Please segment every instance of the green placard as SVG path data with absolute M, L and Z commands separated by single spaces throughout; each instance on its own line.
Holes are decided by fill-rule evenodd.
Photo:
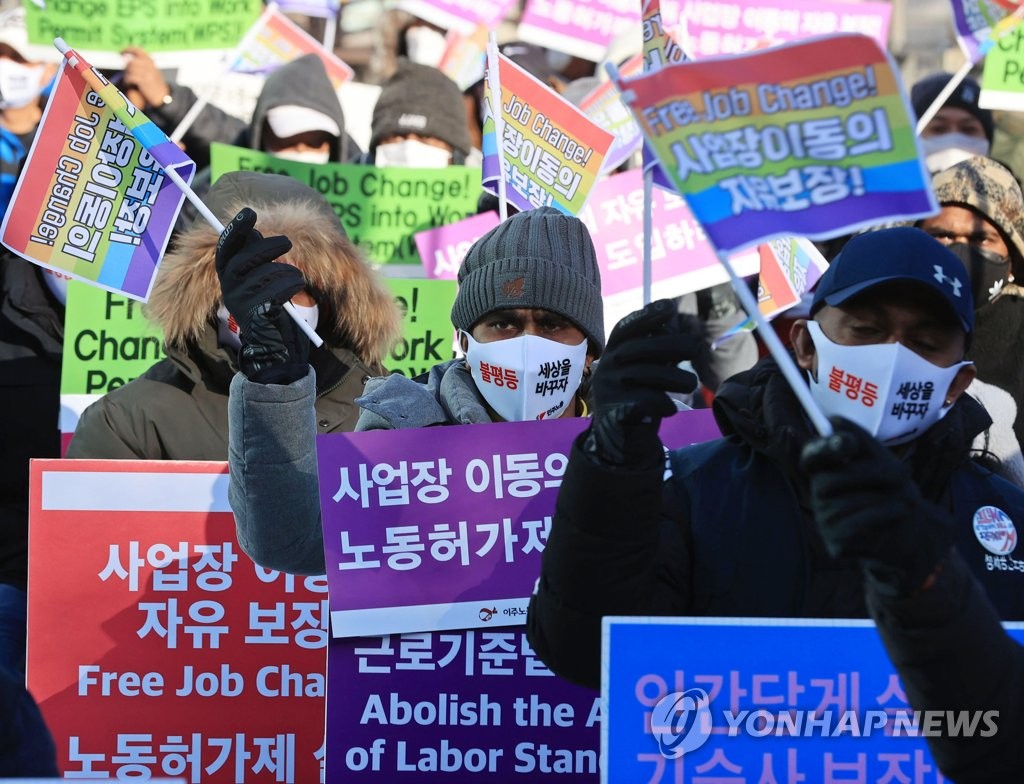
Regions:
M 143 317 L 140 302 L 80 282 L 70 280 L 67 298 L 61 384 L 61 395 L 101 395 L 128 382 L 165 357 L 160 330 Z
M 211 49 L 234 49 L 264 9 L 261 0 L 56 0 L 46 2 L 44 10 L 32 2 L 24 2 L 26 26 L 30 43 L 51 46 L 55 37 L 62 37 L 72 47 L 83 51 L 86 56 L 88 50 L 119 52 L 128 46 L 137 46 L 153 52 Z
M 995 44 L 985 57 L 979 105 L 984 108 L 1017 111 L 1024 110 L 1024 31 L 1019 27 Z
M 420 231 L 456 222 L 476 213 L 477 201 L 481 191 L 481 171 L 476 167 L 452 166 L 441 169 L 378 168 L 372 165 L 352 164 L 331 164 L 313 165 L 284 160 L 264 153 L 223 144 L 212 144 L 211 149 L 211 174 L 214 182 L 223 174 L 232 171 L 262 171 L 290 176 L 312 186 L 331 203 L 351 239 L 363 249 L 369 259 L 380 264 L 421 265 L 413 236 Z
M 451 280 L 412 279 L 390 278 L 386 282 L 403 313 L 402 328 L 402 338 L 393 349 L 389 358 L 385 363 L 389 370 L 411 377 L 423 374 L 436 364 L 454 358 L 453 344 L 454 330 L 451 320 L 451 310 L 457 287 L 456 282 Z

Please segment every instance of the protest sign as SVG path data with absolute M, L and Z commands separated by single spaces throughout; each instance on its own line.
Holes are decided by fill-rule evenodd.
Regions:
M 535 656 L 522 629 L 484 629 L 329 641 L 326 777 L 327 784 L 376 784 L 381 781 L 426 784 L 475 781 L 502 784 L 525 781 L 590 782 L 597 781 L 602 707 L 598 693 L 556 678 Z
M 640 148 L 643 138 L 642 134 L 632 115 L 621 99 L 615 86 L 610 80 L 603 83 L 580 101 L 579 107 L 596 125 L 613 134 L 614 138 L 602 164 L 601 173 L 605 174 L 615 170 Z M 628 78 L 640 72 L 643 61 L 642 55 L 636 55 L 628 60 L 619 70 L 621 76 Z
M 385 282 L 395 299 L 402 314 L 402 336 L 385 361 L 388 370 L 410 377 L 416 377 L 429 371 L 434 365 L 454 358 L 454 329 L 451 319 L 451 310 L 456 292 L 456 284 L 452 281 L 387 278 Z
M 713 781 L 795 781 L 944 781 L 929 753 L 917 724 L 871 620 L 848 620 L 685 618 L 610 618 L 604 618 L 602 691 L 606 712 L 602 726 L 602 782 L 644 781 L 653 784 L 694 784 Z M 949 717 L 942 711 L 941 732 L 964 719 L 982 736 L 999 726 L 993 711 Z M 1024 624 L 1006 624 L 1018 638 L 1024 640 Z
M 179 776 L 198 784 L 263 780 L 287 782 L 318 782 L 323 757 L 327 628 L 326 579 L 296 577 L 256 567 L 239 549 L 227 497 L 226 463 L 139 461 L 35 461 L 31 465 L 27 681 L 57 742 L 59 767 L 68 778 Z
M 781 237 L 759 246 L 760 270 L 758 297 L 759 308 L 766 317 L 770 318 L 797 304 L 805 293 L 811 289 L 827 268 L 828 263 L 814 245 L 803 237 Z
M 438 68 L 456 83 L 461 91 L 465 91 L 484 78 L 485 72 L 486 49 L 489 30 L 487 26 L 480 24 L 468 35 L 450 29 L 446 36 L 446 47 Z
M 413 235 L 423 230 L 455 222 L 475 213 L 480 190 L 480 170 L 472 167 L 452 166 L 441 169 L 410 169 L 399 167 L 378 168 L 372 165 L 352 164 L 307 164 L 278 158 L 262 152 L 215 143 L 211 147 L 211 170 L 213 181 L 228 171 L 261 171 L 290 176 L 303 182 L 321 193 L 334 208 L 348 235 L 375 263 L 421 266 Z
M 505 176 L 507 201 L 522 211 L 546 205 L 572 215 L 578 214 L 601 170 L 604 158 L 615 137 L 590 120 L 585 114 L 503 55 L 497 57 L 504 131 L 500 151 L 491 108 L 491 92 L 489 80 L 485 89 L 485 115 L 483 127 L 483 184 L 486 189 L 497 194 L 499 177 Z
M 0 230 L 3 244 L 22 257 L 47 268 L 68 273 L 74 278 L 145 301 L 148 297 L 158 265 L 184 197 L 165 172 L 174 168 L 186 183 L 191 181 L 196 166 L 96 71 L 92 71 L 107 89 L 105 99 L 89 87 L 77 68 L 64 61 Z M 130 125 L 116 116 L 113 101 L 119 102 L 118 111 L 126 110 Z
M 499 219 L 495 212 L 489 210 L 457 222 L 416 234 L 415 241 L 427 278 L 455 280 L 459 269 L 467 251 L 477 239 L 498 225 Z
M 572 417 L 540 422 L 509 422 L 318 436 L 317 451 L 327 572 L 330 583 L 332 635 L 355 636 L 521 624 L 525 622 L 526 605 L 536 579 L 554 505 L 572 439 L 588 424 L 585 418 Z M 670 448 L 717 438 L 718 431 L 708 410 L 682 412 L 664 421 L 660 435 Z
M 464 35 L 471 34 L 479 24 L 493 30 L 505 18 L 516 4 L 516 0 L 392 0 L 390 5 L 445 30 L 452 30 Z
M 661 166 L 719 251 L 737 250 L 776 236 L 794 234 L 814 239 L 830 237 L 889 219 L 911 219 L 936 213 L 937 207 L 919 149 L 900 80 L 888 55 L 870 38 L 860 35 L 843 35 L 786 45 L 748 54 L 684 63 L 619 83 Z
M 128 46 L 138 46 L 150 52 L 184 51 L 208 49 L 226 50 L 234 48 L 261 13 L 261 0 L 104 0 L 64 0 L 58 3 L 48 2 L 44 10 L 29 2 L 24 4 L 27 29 L 30 43 L 51 46 L 55 37 L 63 37 L 82 50 L 119 53 Z
M 642 307 L 643 204 L 642 174 L 635 168 L 603 179 L 594 188 L 587 204 L 579 216 L 588 228 L 594 243 L 600 269 L 606 324 L 613 324 L 632 311 Z M 681 197 L 674 193 L 660 189 L 653 189 L 651 250 L 652 266 L 652 298 L 673 297 L 726 282 L 728 278 L 704 232 Z M 747 252 L 732 257 L 737 274 L 743 276 L 756 274 L 758 267 L 757 253 Z
M 1024 111 L 1024 30 L 1019 24 L 1015 29 L 995 42 L 985 56 L 979 104 L 982 108 L 1016 111 Z
M 323 61 L 328 77 L 336 90 L 352 78 L 354 74 L 351 68 L 282 13 L 272 2 L 249 31 L 238 48 L 235 59 L 228 65 L 230 70 L 245 73 L 266 74 L 287 63 L 309 53 L 315 54 Z
M 521 40 L 596 62 L 602 61 L 613 38 L 622 30 L 636 29 L 639 21 L 639 13 L 635 1 L 623 2 L 616 0 L 527 0 L 524 12 L 518 26 L 518 35 Z
M 59 425 L 63 440 L 69 441 L 82 411 L 104 394 L 133 380 L 165 357 L 160 330 L 144 318 L 140 305 L 134 300 L 72 280 L 68 287 L 65 321 L 60 390 L 61 406 Z
M 699 59 L 721 54 L 733 54 L 815 36 L 839 33 L 860 33 L 871 36 L 883 49 L 887 48 L 892 5 L 884 2 L 844 2 L 832 0 L 683 0 L 679 5 L 689 33 L 689 44 L 693 57 Z M 676 19 L 668 17 L 666 23 L 674 23 Z

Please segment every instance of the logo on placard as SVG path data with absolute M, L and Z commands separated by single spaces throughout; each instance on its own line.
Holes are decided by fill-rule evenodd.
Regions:
M 488 608 L 484 607 L 479 610 L 479 618 L 482 622 L 486 622 L 490 621 L 493 616 L 498 612 L 497 608 Z
M 712 717 L 710 707 L 710 700 L 706 692 L 698 688 L 694 688 L 681 692 L 669 693 L 654 706 L 651 717 L 651 730 L 658 743 L 662 755 L 670 759 L 675 759 L 704 745 L 710 736 L 712 729 Z
M 1002 510 L 993 506 L 984 506 L 976 510 L 973 519 L 973 529 L 976 537 L 982 546 L 989 552 L 995 555 L 1006 555 L 1015 549 L 1017 542 L 1017 534 L 1015 526 L 1010 517 Z

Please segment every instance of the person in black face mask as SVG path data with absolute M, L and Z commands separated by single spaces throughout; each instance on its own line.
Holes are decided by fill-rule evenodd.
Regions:
M 938 215 L 919 222 L 918 226 L 944 244 L 962 260 L 968 273 L 977 310 L 975 334 L 967 356 L 976 363 L 978 386 L 967 391 L 981 400 L 997 423 L 978 447 L 997 453 L 1003 460 L 1024 441 L 1024 361 L 1020 359 L 1024 345 L 1024 288 L 1017 281 L 1024 281 L 1024 194 L 1013 174 L 1004 166 L 989 158 L 977 156 L 960 162 L 936 175 L 932 182 L 941 210 Z M 998 445 L 993 441 L 1004 428 L 998 426 L 1011 420 L 1018 445 Z M 1000 390 L 1007 392 L 1016 406 L 1009 408 L 998 400 Z M 1024 478 L 1000 471 L 1014 482 L 1024 487 Z

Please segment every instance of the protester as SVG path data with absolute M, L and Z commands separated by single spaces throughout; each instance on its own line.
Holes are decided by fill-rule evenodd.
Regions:
M 542 574 L 529 609 L 528 628 L 532 647 L 551 669 L 571 680 L 593 686 L 599 683 L 601 618 L 606 615 L 693 615 L 799 617 L 859 617 L 866 614 L 857 564 L 828 557 L 807 510 L 809 487 L 797 460 L 813 429 L 774 359 L 767 358 L 720 386 L 713 408 L 724 438 L 670 453 L 671 479 L 663 481 L 664 458 L 657 430 L 660 419 L 673 411 L 664 391 L 681 382 L 674 359 L 661 356 L 665 348 L 692 343 L 692 336 L 673 326 L 674 306 L 661 300 L 621 321 L 614 332 L 593 380 L 594 414 L 590 428 L 574 443 L 543 558 Z M 969 516 L 982 505 L 998 506 L 1014 518 L 1024 513 L 1024 493 L 969 460 L 971 441 L 990 421 L 982 406 L 962 394 L 974 376 L 973 366 L 961 360 L 973 329 L 974 312 L 964 268 L 956 256 L 919 230 L 902 226 L 853 237 L 818 283 L 809 320 L 795 320 L 791 334 L 797 364 L 807 374 L 810 396 L 823 411 L 860 417 L 901 458 L 901 473 L 850 472 L 848 482 L 867 491 L 883 480 L 911 483 L 933 504 L 916 509 L 922 525 L 941 525 L 952 516 L 956 526 L 950 535 L 967 556 L 1005 618 L 1024 618 L 1024 574 L 988 571 Z
M 369 161 L 379 167 L 396 166 L 422 168 L 443 168 L 449 165 L 464 165 L 473 150 L 462 94 L 455 83 L 436 68 L 401 60 L 393 76 L 383 85 L 374 109 L 371 122 L 371 137 L 368 154 Z
M 46 778 L 53 781 L 59 778 L 54 740 L 32 696 L 25 688 L 23 674 L 10 670 L 5 664 L 0 663 L 0 744 L 0 778 L 11 779 Z
M 941 773 L 960 784 L 1024 781 L 1024 747 L 1019 743 L 1024 722 L 1024 649 L 1005 632 L 984 590 L 956 550 L 950 548 L 949 519 L 938 519 L 913 482 L 905 480 L 904 464 L 866 432 L 846 420 L 835 420 L 836 435 L 809 441 L 801 456 L 801 469 L 808 475 L 811 508 L 827 552 L 834 557 L 858 561 L 863 572 L 867 606 L 897 671 L 911 707 L 919 711 L 963 711 L 990 715 L 996 734 L 985 737 L 977 733 L 928 733 L 925 738 Z M 848 479 L 866 472 L 877 480 L 872 483 Z
M 927 167 L 931 172 L 939 172 L 958 162 L 975 155 L 989 156 L 994 130 L 994 122 L 992 111 L 979 107 L 980 85 L 970 77 L 965 77 L 947 99 L 920 133 L 920 137 Z M 920 118 L 937 99 L 952 77 L 950 73 L 940 72 L 930 75 L 916 82 L 911 89 L 911 103 L 916 116 Z
M 994 160 L 976 156 L 960 162 L 936 175 L 933 184 L 941 209 L 939 214 L 919 222 L 921 228 L 944 244 L 959 257 L 967 269 L 977 310 L 974 336 L 968 355 L 976 364 L 978 380 L 1007 392 L 1014 404 L 1013 419 L 996 419 L 989 447 L 1002 458 L 1012 455 L 1015 447 L 1006 440 L 1001 446 L 998 439 L 1008 437 L 1008 428 L 997 425 L 1011 426 L 1018 446 L 1024 441 L 1024 418 L 1018 415 L 1024 408 L 1024 361 L 1019 360 L 1020 335 L 1024 334 L 1024 290 L 1014 280 L 1024 274 L 1024 194 L 1011 172 Z
M 392 429 L 588 415 L 585 380 L 591 363 L 605 347 L 600 279 L 594 247 L 584 224 L 549 207 L 519 213 L 481 237 L 468 251 L 458 276 L 460 285 L 451 315 L 467 358 L 451 360 L 433 367 L 425 378 L 411 379 L 396 375 L 370 380 L 358 402 L 363 408 L 356 430 Z M 241 545 L 258 564 L 294 573 L 324 573 L 324 560 L 313 427 L 308 412 L 313 399 L 309 377 L 280 385 L 262 384 L 238 374 L 232 382 L 230 406 L 230 499 Z M 515 390 L 499 386 L 480 369 L 494 361 L 521 374 L 548 361 L 570 367 L 564 389 L 539 392 L 528 376 Z
M 168 356 L 137 379 L 109 393 L 83 411 L 67 457 L 226 460 L 228 453 L 228 392 L 231 379 L 238 369 L 258 375 L 267 372 L 262 359 L 239 351 L 238 329 L 253 321 L 242 283 L 234 283 L 236 298 L 225 310 L 215 267 L 218 234 L 202 219 L 183 235 L 162 261 L 145 314 L 163 329 Z M 238 171 L 221 176 L 205 200 L 216 216 L 225 221 L 249 204 L 255 211 L 264 234 L 287 234 L 292 243 L 280 236 L 261 239 L 257 231 L 246 231 L 247 243 L 234 249 L 241 272 L 263 261 L 261 254 L 285 257 L 289 263 L 277 265 L 287 280 L 297 282 L 289 297 L 325 340 L 324 347 L 311 349 L 304 335 L 297 356 L 302 375 L 309 377 L 310 411 L 315 408 L 315 427 L 320 434 L 353 429 L 359 411 L 354 402 L 367 377 L 383 372 L 381 361 L 399 334 L 398 311 L 391 297 L 346 235 L 331 206 L 316 191 L 290 177 Z M 284 323 L 293 342 L 298 328 L 285 316 Z
M 56 70 L 55 65 L 31 61 L 22 55 L 17 46 L 23 39 L 27 44 L 27 36 L 24 31 L 23 10 L 17 10 L 0 15 L 0 88 L 0 220 L 5 213 L 13 193 L 21 167 L 32 144 Z

